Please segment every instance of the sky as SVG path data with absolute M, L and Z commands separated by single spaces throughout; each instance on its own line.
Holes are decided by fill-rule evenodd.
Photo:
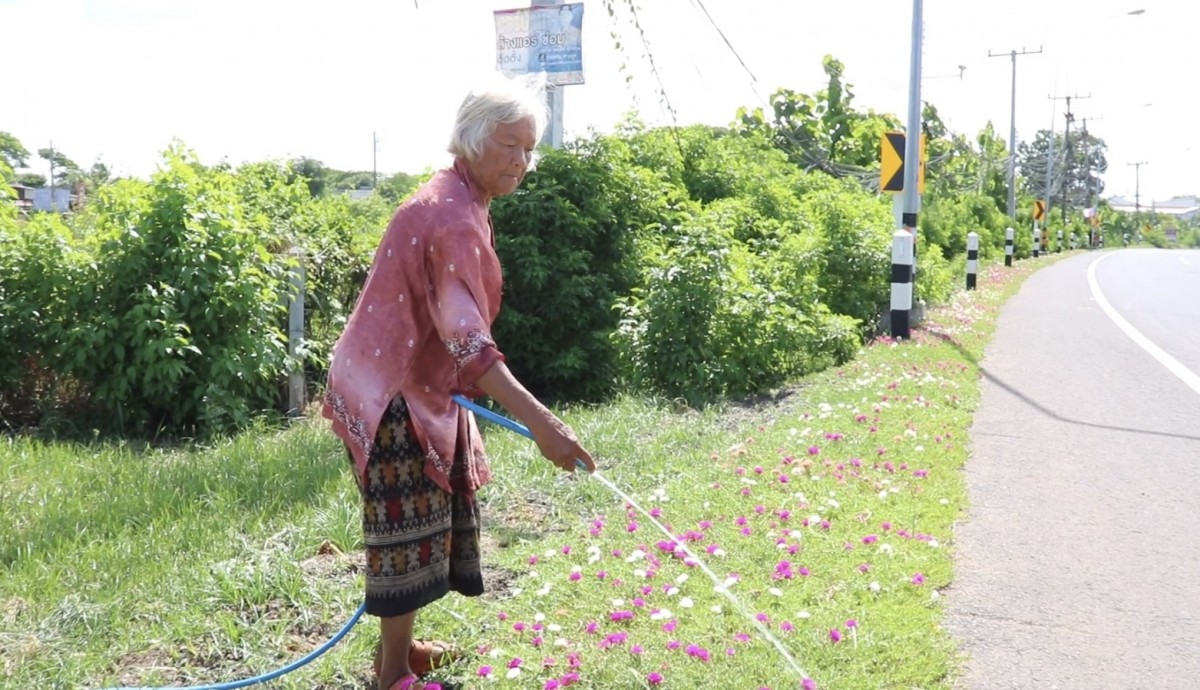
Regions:
M 148 176 L 174 138 L 194 149 L 206 164 L 308 156 L 337 169 L 371 170 L 374 136 L 380 172 L 417 172 L 449 162 L 444 150 L 456 109 L 470 86 L 495 68 L 494 10 L 524 6 L 515 0 L 0 0 L 0 20 L 10 81 L 0 96 L 0 129 L 16 135 L 30 150 L 53 145 L 85 168 L 99 157 L 118 175 Z M 1017 58 L 1016 123 L 1019 141 L 1049 127 L 1064 128 L 1064 102 L 1049 97 L 1073 95 L 1072 112 L 1109 145 L 1105 196 L 1135 193 L 1135 162 L 1146 161 L 1139 171 L 1142 201 L 1200 192 L 1193 110 L 1194 27 L 1200 26 L 1200 4 L 1185 0 L 925 0 L 922 98 L 935 105 L 952 130 L 972 136 L 990 121 L 1007 140 L 1010 124 L 1012 49 L 1044 52 Z M 763 106 L 779 86 L 810 93 L 824 87 L 821 58 L 830 53 L 844 63 L 857 107 L 905 115 L 908 101 L 912 1 L 885 0 L 638 0 L 640 23 L 678 123 L 730 124 L 739 106 Z M 583 38 L 586 84 L 566 87 L 564 117 L 566 136 L 609 130 L 630 111 L 650 125 L 672 123 L 657 97 L 658 84 L 626 9 L 611 20 L 601 0 L 585 0 Z M 743 67 L 699 8 L 704 5 L 748 68 Z M 612 32 L 617 31 L 625 50 L 617 50 Z M 48 173 L 38 158 L 33 172 Z

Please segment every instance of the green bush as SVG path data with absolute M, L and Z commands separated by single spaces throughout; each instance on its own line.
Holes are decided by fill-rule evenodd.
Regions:
M 820 259 L 820 237 L 797 234 L 785 238 L 779 253 L 759 255 L 738 239 L 730 221 L 737 218 L 714 203 L 694 222 L 687 224 L 660 255 L 648 258 L 646 283 L 620 304 L 622 319 L 615 337 L 620 346 L 625 381 L 633 387 L 699 404 L 727 395 L 741 396 L 777 385 L 794 375 L 815 371 L 850 358 L 860 344 L 857 320 L 834 315 L 816 299 Z
M 237 179 L 227 171 L 205 169 L 190 155 L 174 147 L 148 185 L 127 181 L 106 187 L 95 201 L 100 221 L 96 228 L 98 248 L 94 261 L 80 268 L 66 309 L 67 317 L 49 327 L 64 374 L 89 384 L 95 402 L 112 415 L 121 430 L 137 432 L 191 432 L 243 425 L 254 415 L 275 406 L 279 385 L 289 366 L 282 321 L 286 300 L 287 263 L 267 249 L 283 241 L 244 217 Z
M 609 336 L 617 326 L 616 300 L 630 291 L 639 278 L 637 245 L 640 234 L 659 235 L 686 214 L 687 200 L 654 172 L 631 165 L 628 146 L 617 138 L 599 137 L 577 142 L 572 149 L 547 151 L 516 193 L 495 200 L 492 205 L 497 252 L 505 269 L 504 304 L 493 334 L 515 373 L 534 391 L 551 399 L 598 400 L 610 395 L 615 389 L 617 353 Z
M 0 216 L 0 344 L 0 416 L 8 426 L 20 426 L 37 423 L 46 407 L 52 406 L 59 392 L 56 331 L 67 317 L 67 305 L 72 293 L 81 286 L 77 276 L 84 259 L 70 241 L 70 231 L 56 214 L 35 214 L 28 223 L 18 223 L 14 217 Z

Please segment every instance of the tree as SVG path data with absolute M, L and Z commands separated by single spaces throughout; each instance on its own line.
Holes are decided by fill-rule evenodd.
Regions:
M 1107 170 L 1106 145 L 1103 140 L 1091 134 L 1071 133 L 1069 150 L 1066 139 L 1062 133 L 1055 132 L 1053 140 L 1053 168 L 1052 191 L 1055 199 L 1065 199 L 1068 206 L 1075 207 L 1090 206 L 1093 199 L 1099 198 L 1104 190 L 1104 183 L 1100 176 Z M 1047 155 L 1050 142 L 1050 131 L 1040 129 L 1032 142 L 1022 142 L 1018 147 L 1018 158 L 1023 179 L 1023 192 L 1035 198 L 1044 198 L 1047 168 Z
M 320 161 L 306 157 L 300 157 L 291 161 L 292 170 L 299 176 L 306 180 L 311 196 L 318 197 L 323 195 L 327 184 L 327 180 L 330 170 Z
M 878 165 L 880 139 L 883 132 L 900 128 L 898 120 L 893 115 L 858 111 L 853 108 L 853 85 L 844 82 L 844 65 L 831 55 L 825 55 L 822 66 L 828 78 L 827 87 L 811 95 L 780 88 L 770 98 L 774 116 L 769 122 L 760 107 L 750 111 L 744 108 L 739 109 L 735 127 L 742 132 L 761 132 L 794 163 L 808 170 L 819 170 L 838 177 L 867 170 Z
M 37 173 L 26 173 L 17 175 L 14 181 L 18 184 L 32 188 L 44 188 L 47 184 L 47 180 L 45 176 Z
M 38 156 L 48 161 L 51 165 L 53 173 L 52 182 L 57 185 L 66 185 L 73 181 L 82 172 L 76 163 L 67 157 L 60 151 L 49 148 L 42 148 L 37 151 Z
M 98 158 L 92 165 L 86 175 L 86 182 L 90 191 L 94 191 L 111 180 L 111 172 L 107 165 L 100 160 Z
M 0 160 L 13 170 L 26 167 L 30 153 L 17 138 L 8 132 L 0 131 Z

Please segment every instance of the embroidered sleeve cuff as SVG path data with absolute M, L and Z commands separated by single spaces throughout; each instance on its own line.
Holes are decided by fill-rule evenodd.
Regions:
M 504 361 L 504 356 L 497 348 L 492 338 L 481 330 L 473 330 L 464 337 L 458 334 L 446 342 L 446 347 L 454 360 L 460 388 L 464 393 L 477 394 L 476 385 L 479 378 L 498 361 Z

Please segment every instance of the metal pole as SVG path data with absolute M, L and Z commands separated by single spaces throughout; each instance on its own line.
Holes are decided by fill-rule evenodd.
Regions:
M 1011 54 L 1012 68 L 1012 76 L 1010 122 L 1009 158 L 1008 173 L 1008 198 L 1007 209 L 1009 218 L 1016 218 L 1015 184 L 1016 178 L 1016 127 L 1015 123 L 1016 113 L 1016 85 L 1017 53 L 1014 49 Z
M 548 86 L 546 92 L 546 98 L 549 114 L 547 125 L 540 143 L 557 149 L 563 146 L 563 132 L 564 88 L 560 86 Z M 531 0 L 530 7 L 549 6 L 563 5 L 563 0 Z
M 1007 53 L 993 53 L 989 50 L 989 57 L 1010 56 L 1012 65 L 1010 117 L 1010 130 L 1008 168 L 1008 188 L 1007 211 L 1010 218 L 1015 219 L 1016 215 L 1016 125 L 1015 121 L 1016 115 L 1016 88 L 1017 56 L 1042 53 L 1042 47 L 1035 51 L 1028 51 L 1023 48 L 1020 52 L 1014 49 Z
M 918 178 L 920 170 L 921 137 L 922 127 L 921 75 L 923 19 L 923 0 L 913 0 L 910 69 L 910 83 L 907 125 L 906 129 L 902 224 L 904 229 L 911 233 L 913 242 L 913 265 L 914 281 L 917 269 L 918 237 L 918 215 L 920 208 L 920 197 L 918 191 Z

